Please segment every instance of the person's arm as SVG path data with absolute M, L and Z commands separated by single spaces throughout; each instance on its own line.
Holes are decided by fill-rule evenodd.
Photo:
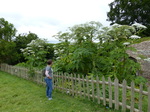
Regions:
M 49 71 L 46 70 L 45 74 L 47 78 L 48 77 L 50 79 L 52 79 L 52 77 L 50 77 L 48 73 Z

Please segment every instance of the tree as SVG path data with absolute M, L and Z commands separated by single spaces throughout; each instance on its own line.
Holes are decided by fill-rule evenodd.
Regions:
M 18 53 L 17 53 L 15 48 L 16 46 L 16 45 L 13 41 L 14 36 L 15 38 L 16 30 L 13 24 L 10 23 L 3 18 L 0 18 L 0 64 L 1 62 L 11 64 L 15 64 L 15 63 L 18 58 Z
M 27 43 L 28 45 L 31 41 L 39 38 L 36 34 L 29 32 L 29 34 L 20 34 L 17 36 L 16 37 L 14 41 L 16 43 L 17 47 L 17 49 L 18 47 L 20 51 L 20 48 L 26 48 L 27 47 Z
M 131 26 L 115 24 L 109 27 L 102 27 L 100 23 L 96 22 L 88 22 L 88 23 L 77 25 L 71 28 L 70 27 L 68 32 L 62 33 L 60 32 L 56 37 L 63 42 L 57 44 L 54 46 L 54 50 L 55 56 L 58 56 L 53 66 L 53 67 L 56 71 L 63 72 L 80 74 L 85 75 L 100 76 L 108 76 L 112 78 L 116 78 L 116 77 L 121 81 L 124 79 L 128 79 L 128 81 L 130 81 L 135 77 L 136 71 L 140 69 L 140 67 L 139 63 L 135 63 L 134 61 L 129 59 L 129 55 L 125 52 L 128 48 L 127 44 L 130 44 L 127 39 L 132 39 L 141 38 L 139 37 L 134 35 L 134 38 L 133 35 L 138 31 L 142 30 L 145 26 L 139 24 L 135 24 Z M 138 30 L 135 29 L 138 27 Z
M 25 61 L 24 57 L 20 49 L 23 49 L 27 47 L 27 43 L 28 45 L 31 41 L 39 38 L 36 34 L 29 32 L 29 34 L 20 34 L 17 36 L 16 37 L 14 40 L 14 41 L 16 44 L 16 49 L 19 54 L 19 56 L 18 63 L 23 62 Z
M 16 31 L 17 31 L 13 24 L 10 23 L 3 18 L 0 18 L 0 39 L 2 39 L 8 41 L 12 41 L 15 35 L 16 35 Z
M 110 10 L 107 14 L 108 18 L 107 20 L 112 22 L 110 23 L 112 24 L 116 23 L 124 25 L 130 25 L 136 22 L 144 25 L 147 26 L 147 30 L 146 30 L 142 33 L 147 36 L 150 36 L 150 31 L 149 33 L 150 27 L 150 1 L 148 0 L 115 0 L 115 1 L 109 4 Z
M 69 31 L 64 33 L 60 32 L 56 35 L 54 36 L 58 39 L 61 40 L 62 43 L 55 45 L 55 55 L 56 53 L 59 58 L 59 60 L 57 57 L 57 62 L 54 64 L 59 72 L 60 71 L 71 73 L 78 73 L 86 75 L 92 71 L 94 65 L 93 64 L 93 57 L 97 50 L 97 46 L 94 42 L 98 37 L 99 31 L 102 26 L 102 24 L 101 23 L 92 21 L 93 22 L 90 22 L 83 24 L 76 25 L 71 28 L 69 28 Z
M 16 46 L 17 45 L 13 42 L 9 42 L 5 40 L 1 39 L 0 42 L 0 63 L 2 63 L 15 64 L 18 58 L 18 54 L 15 48 Z
M 34 67 L 41 68 L 45 65 L 47 58 L 46 60 L 47 54 L 51 54 L 53 52 L 53 48 L 52 50 L 50 50 L 52 46 L 48 43 L 47 42 L 46 40 L 38 39 L 34 40 L 32 40 L 28 45 L 27 43 L 27 47 L 25 49 L 21 49 L 21 52 L 22 50 L 24 56 L 27 61 L 26 63 L 27 67 Z M 51 53 L 48 52 L 51 51 Z

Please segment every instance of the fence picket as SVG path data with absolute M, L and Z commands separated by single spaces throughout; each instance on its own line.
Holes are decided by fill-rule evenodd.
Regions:
M 112 108 L 112 83 L 110 77 L 108 78 L 109 88 L 109 107 Z
M 127 87 L 126 82 L 127 84 L 126 80 L 123 80 L 122 95 L 122 111 L 125 112 L 126 112 L 126 91 L 127 93 L 126 89 L 126 85 Z
M 62 90 L 62 93 L 64 93 L 64 74 L 61 74 L 61 78 L 60 82 L 61 80 L 61 84 L 62 88 L 61 86 Z
M 71 74 L 71 78 L 72 86 L 72 96 L 74 96 L 74 83 L 73 78 L 73 74 Z
M 150 85 L 148 88 L 148 111 L 146 112 L 150 112 Z
M 114 84 L 115 82 L 115 92 L 114 90 L 115 94 L 115 109 L 118 110 L 119 108 L 119 99 L 118 98 L 119 92 L 118 85 L 119 87 L 118 80 L 116 77 Z
M 83 93 L 85 99 L 85 85 L 84 76 L 82 74 L 82 79 L 83 89 Z
M 77 84 L 77 77 L 75 73 L 74 75 L 75 81 L 75 85 L 78 85 Z M 79 95 L 77 93 L 77 87 L 75 86 L 75 96 Z
M 78 73 L 78 80 L 79 88 L 78 93 L 81 98 L 81 84 L 80 75 Z
M 140 84 L 140 88 L 139 97 L 139 111 L 142 112 L 142 96 L 143 86 L 144 85 Z
M 92 76 L 91 80 L 92 88 L 92 97 L 94 103 L 94 81 Z
M 70 74 L 68 74 L 68 77 L 69 87 L 68 91 L 69 89 L 69 94 L 71 95 L 72 94 L 71 89 L 72 84 Z
M 103 97 L 103 105 L 106 106 L 106 95 L 105 88 L 106 90 L 105 85 L 105 79 L 106 78 L 102 77 L 102 85 Z
M 59 74 L 58 72 L 57 74 L 57 78 L 56 81 L 57 79 L 57 84 L 56 88 L 59 89 L 58 87 L 59 83 L 59 76 L 58 78 Z
M 86 80 L 87 90 L 87 95 L 89 100 L 90 100 L 90 96 L 89 85 L 88 76 L 86 76 Z
M 97 96 L 98 104 L 100 104 L 100 92 L 99 81 L 99 77 L 97 75 L 96 79 L 97 91 Z
M 132 80 L 131 85 L 131 105 L 130 112 L 133 112 L 134 110 L 134 82 Z
M 65 87 L 64 92 L 68 91 L 67 90 L 67 77 L 66 73 L 64 74 L 65 80 L 64 78 L 65 82 L 64 81 L 65 84 L 64 85 Z

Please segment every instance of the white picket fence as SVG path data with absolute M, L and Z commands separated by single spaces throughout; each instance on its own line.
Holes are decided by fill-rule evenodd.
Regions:
M 55 73 L 54 76 L 53 80 L 53 84 L 55 89 L 58 89 L 64 93 L 74 96 L 80 96 L 78 97 L 88 98 L 88 99 L 98 103 L 99 104 L 103 104 L 104 106 L 108 106 L 109 108 L 113 108 L 117 110 L 121 110 L 123 112 L 129 111 L 132 112 L 150 112 L 150 87 L 148 87 L 146 92 L 143 90 L 143 86 L 141 83 L 138 89 L 134 87 L 136 86 L 135 85 L 133 81 L 130 85 L 132 86 L 128 86 L 126 80 L 124 80 L 122 84 L 119 84 L 118 78 L 113 81 L 112 82 L 110 78 L 109 77 L 107 81 L 103 76 L 102 80 L 99 79 L 99 77 L 93 78 L 84 77 L 80 77 L 80 75 L 73 74 L 69 74 Z M 36 83 L 45 85 L 45 83 L 42 74 L 41 76 L 41 71 L 37 71 L 35 72 L 35 76 L 31 77 L 30 77 L 28 69 L 9 65 L 5 64 L 1 64 L 0 66 L 0 70 L 22 78 L 36 82 Z

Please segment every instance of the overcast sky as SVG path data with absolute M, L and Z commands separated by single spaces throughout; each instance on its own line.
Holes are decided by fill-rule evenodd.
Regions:
M 109 7 L 108 4 L 115 0 L 0 0 L 1 5 L 0 8 L 0 18 L 2 17 L 6 20 L 14 25 L 18 32 L 16 33 L 28 33 L 29 31 L 38 35 L 38 37 L 47 39 L 51 42 L 55 42 L 58 41 L 54 38 L 52 36 L 56 34 L 60 31 L 65 31 L 70 27 L 75 26 L 73 25 L 85 23 L 91 21 L 97 21 L 103 24 L 103 26 L 109 26 L 110 23 L 106 21 L 107 17 L 107 14 L 105 14 L 109 11 Z

